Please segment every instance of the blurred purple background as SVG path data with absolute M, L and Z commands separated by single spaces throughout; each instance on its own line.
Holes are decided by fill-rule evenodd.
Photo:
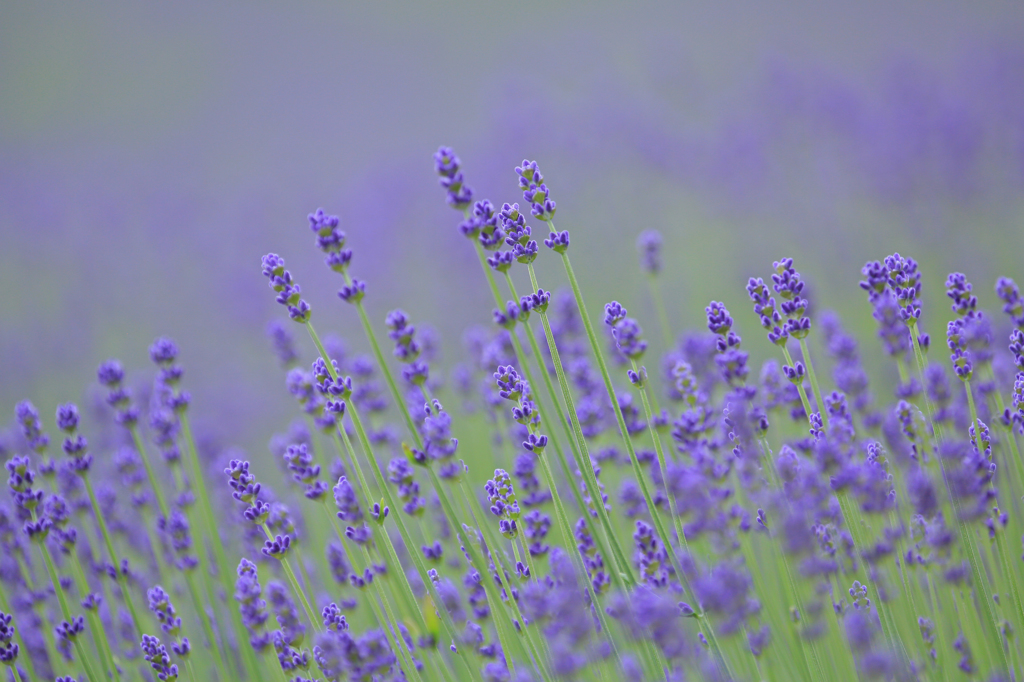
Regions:
M 268 320 L 282 316 L 258 270 L 262 253 L 278 251 L 302 285 L 320 331 L 341 332 L 355 349 L 364 348 L 353 311 L 337 299 L 338 277 L 323 267 L 304 216 L 319 206 L 340 215 L 356 253 L 353 272 L 369 282 L 368 306 L 382 329 L 385 312 L 398 306 L 441 331 L 448 363 L 457 359 L 464 327 L 490 322 L 491 302 L 473 252 L 455 229 L 459 216 L 444 205 L 430 156 L 440 143 L 455 146 L 477 195 L 499 203 L 519 199 L 513 167 L 525 156 L 539 160 L 559 207 L 557 223 L 573 233 L 573 259 L 593 310 L 612 297 L 633 305 L 654 336 L 656 327 L 635 258 L 634 239 L 646 227 L 664 232 L 668 265 L 662 279 L 674 324 L 696 326 L 710 298 L 724 300 L 764 354 L 742 287 L 747 275 L 766 275 L 772 259 L 791 254 L 812 284 L 817 306 L 838 308 L 864 343 L 871 343 L 870 311 L 856 285 L 862 263 L 899 250 L 919 259 L 925 276 L 926 324 L 937 333 L 948 309 L 940 290 L 947 271 L 962 269 L 990 308 L 996 275 L 1024 276 L 1024 10 L 1015 2 L 961 3 L 711 3 L 703 9 L 677 3 L 571 3 L 299 4 L 182 4 L 6 3 L 0 14 L 0 415 L 11 415 L 15 401 L 30 396 L 48 416 L 58 401 L 82 398 L 100 360 L 117 355 L 139 378 L 151 374 L 145 348 L 162 333 L 179 341 L 199 424 L 256 450 L 295 413 L 264 333 Z M 557 261 L 542 256 L 539 269 L 552 289 L 564 284 Z

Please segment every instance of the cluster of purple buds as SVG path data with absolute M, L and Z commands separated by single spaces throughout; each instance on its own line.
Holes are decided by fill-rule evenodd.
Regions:
M 740 349 L 741 339 L 732 329 L 733 321 L 724 304 L 713 300 L 705 310 L 708 329 L 719 337 L 715 340 L 718 353 L 714 359 L 726 383 L 734 386 L 744 383 L 748 374 L 747 360 L 749 355 Z
M 524 190 L 523 196 L 526 201 L 531 204 L 531 211 L 534 217 L 549 223 L 553 219 L 556 209 L 556 203 L 549 196 L 549 191 L 539 170 L 538 164 L 534 161 L 524 160 L 521 166 L 515 168 L 519 181 L 520 189 Z
M 158 528 L 167 537 L 176 557 L 176 562 L 179 569 L 186 571 L 192 570 L 198 566 L 198 558 L 191 553 L 192 545 L 190 526 L 187 516 L 178 510 L 171 510 L 169 518 L 161 516 L 157 519 Z
M 504 239 L 504 234 L 499 226 L 497 214 L 494 205 L 487 199 L 475 202 L 469 216 L 460 224 L 459 229 L 464 236 L 470 239 L 478 239 L 481 245 L 488 250 L 494 250 L 498 248 Z
M 518 534 L 517 523 L 520 517 L 520 510 L 509 474 L 504 469 L 496 469 L 493 478 L 487 481 L 484 487 L 489 499 L 491 513 L 499 517 L 499 530 L 503 536 L 509 539 L 514 539 Z
M 14 666 L 20 650 L 18 644 L 12 641 L 15 635 L 16 629 L 11 615 L 0 611 L 0 663 L 10 667 Z
M 19 509 L 24 510 L 25 516 L 30 517 L 32 512 L 41 504 L 44 498 L 44 491 L 34 489 L 35 473 L 30 467 L 30 459 L 26 456 L 16 456 L 4 463 L 9 474 L 8 485 L 12 493 L 13 500 Z
M 1007 314 L 1018 329 L 1024 329 L 1024 300 L 1021 296 L 1017 284 L 1011 278 L 1001 277 L 997 282 L 995 288 L 995 292 L 997 296 L 1003 303 L 1003 312 Z
M 124 371 L 120 362 L 114 358 L 102 363 L 97 370 L 97 376 L 100 383 L 108 388 L 107 403 L 117 411 L 117 421 L 123 425 L 131 427 L 138 421 L 139 414 L 138 409 L 131 405 L 131 399 L 129 391 L 123 385 Z
M 173 682 L 178 679 L 178 665 L 170 663 L 170 658 L 166 648 L 157 637 L 143 634 L 141 645 L 145 660 L 150 664 L 160 682 Z
M 916 326 L 921 314 L 921 310 L 919 297 L 921 290 L 921 276 L 916 261 L 911 258 L 905 258 L 895 253 L 883 260 L 888 285 L 892 288 L 901 309 L 900 314 L 903 321 L 910 327 Z
M 550 549 L 550 545 L 544 542 L 551 528 L 551 517 L 538 509 L 533 509 L 522 516 L 524 537 L 529 540 L 528 551 L 532 557 L 540 557 L 546 555 Z
M 350 264 L 353 255 L 351 249 L 345 249 L 346 234 L 339 228 L 339 216 L 325 214 L 324 210 L 319 208 L 315 212 L 308 215 L 310 228 L 315 234 L 318 248 L 326 254 L 325 262 L 334 272 L 343 273 Z
M 270 253 L 262 257 L 262 272 L 269 280 L 269 285 L 277 294 L 276 301 L 286 307 L 291 318 L 300 323 L 305 323 L 309 320 L 311 313 L 310 305 L 301 296 L 301 288 L 293 279 L 289 271 L 284 268 L 285 260 L 276 254 Z
M 636 319 L 626 317 L 627 312 L 625 308 L 615 300 L 605 305 L 605 322 L 610 328 L 618 350 L 631 360 L 636 360 L 642 357 L 647 348 L 647 343 L 642 337 L 642 331 Z
M 171 339 L 164 337 L 158 337 L 149 348 L 150 358 L 158 366 L 157 383 L 164 395 L 164 402 L 176 415 L 186 411 L 191 399 L 189 392 L 181 390 L 178 388 L 184 373 L 183 367 L 175 363 L 179 352 L 177 345 Z
M 577 548 L 583 561 L 595 593 L 600 595 L 610 587 L 610 577 L 605 569 L 603 558 L 599 552 L 587 525 L 586 518 L 579 518 L 573 530 L 577 541 Z
M 951 353 L 951 359 L 955 374 L 963 381 L 970 380 L 973 370 L 970 354 L 967 347 L 966 327 L 967 323 L 964 318 L 958 318 L 949 322 L 947 326 L 947 345 Z
M 350 377 L 341 376 L 337 361 L 331 358 L 333 373 L 329 370 L 323 358 L 317 358 L 311 366 L 316 388 L 326 399 L 323 409 L 322 427 L 333 427 L 336 419 L 340 419 L 345 414 L 346 408 L 346 402 L 353 393 L 353 383 Z
M 662 268 L 662 257 L 661 253 L 663 242 L 661 234 L 656 230 L 651 229 L 641 232 L 637 240 L 637 247 L 640 257 L 640 264 L 642 269 L 649 275 L 653 276 L 660 272 Z
M 16 419 L 29 446 L 35 453 L 42 453 L 47 447 L 49 443 L 49 437 L 42 430 L 42 424 L 38 411 L 32 403 L 26 400 L 17 404 L 15 410 Z
M 398 458 L 393 458 L 388 465 L 388 480 L 397 486 L 399 498 L 403 501 L 403 511 L 412 516 L 421 516 L 425 510 L 425 500 L 420 494 L 420 488 L 418 483 L 414 478 L 414 470 L 408 459 Z
M 537 242 L 532 237 L 532 230 L 525 222 L 525 217 L 520 211 L 518 203 L 510 204 L 506 203 L 502 206 L 500 217 L 505 238 L 505 244 L 509 246 L 511 255 L 521 264 L 530 264 L 536 259 L 538 252 Z
M 235 594 L 235 598 L 239 605 L 242 622 L 248 633 L 250 643 L 258 653 L 264 651 L 271 644 L 271 634 L 264 629 L 269 616 L 266 610 L 266 602 L 262 597 L 262 589 L 258 579 L 258 573 L 255 564 L 243 558 L 238 567 Z
M 635 523 L 635 531 L 633 537 L 637 552 L 636 561 L 643 577 L 643 581 L 655 587 L 665 587 L 668 583 L 668 574 L 664 566 L 667 559 L 666 550 L 654 533 L 654 529 L 649 524 L 638 519 Z
M 409 319 L 404 311 L 397 309 L 388 314 L 386 318 L 386 324 L 389 329 L 389 336 L 395 343 L 394 356 L 407 365 L 403 370 L 403 377 L 411 384 L 415 386 L 422 386 L 429 379 L 429 365 L 423 360 L 419 358 L 421 349 L 415 338 L 415 326 L 409 323 Z
M 289 330 L 280 320 L 275 319 L 268 323 L 266 333 L 272 344 L 274 352 L 283 368 L 288 368 L 297 363 L 299 359 L 299 355 L 295 345 L 295 340 Z
M 805 315 L 809 305 L 807 299 L 802 296 L 805 284 L 801 279 L 800 274 L 794 270 L 792 258 L 784 258 L 779 261 L 773 262 L 775 272 L 772 276 L 773 288 L 782 300 L 780 307 L 782 312 L 787 318 L 786 329 L 791 337 L 798 339 L 805 338 L 810 332 L 810 320 Z
M 82 476 L 86 475 L 90 468 L 93 461 L 92 455 L 87 452 L 87 441 L 84 436 L 76 433 L 79 423 L 79 413 L 77 407 L 72 402 L 58 406 L 56 413 L 57 425 L 66 435 L 62 445 L 63 452 L 69 457 L 69 468 Z
M 464 183 L 464 178 L 460 168 L 461 162 L 450 147 L 441 146 L 434 155 L 435 169 L 439 176 L 439 183 L 446 191 L 448 205 L 458 210 L 463 210 L 472 203 L 473 193 L 472 189 Z
M 366 283 L 361 280 L 353 278 L 350 284 L 344 285 L 338 292 L 339 298 L 348 303 L 355 304 L 359 302 L 365 297 Z
M 354 488 L 345 476 L 341 476 L 332 490 L 337 510 L 336 514 L 339 519 L 355 525 L 349 525 L 346 529 L 346 536 L 360 544 L 366 544 L 370 539 L 371 535 L 369 529 L 363 520 L 364 516 Z
M 977 297 L 972 294 L 972 285 L 967 280 L 965 274 L 956 272 L 949 274 L 945 283 L 946 294 L 953 302 L 951 308 L 959 317 L 972 317 L 976 315 Z
M 313 462 L 313 457 L 305 443 L 289 445 L 285 453 L 285 459 L 295 481 L 305 486 L 304 494 L 307 499 L 318 501 L 323 499 L 327 491 L 327 485 L 319 478 L 321 471 L 321 466 Z
M 784 346 L 789 338 L 788 321 L 783 319 L 783 315 L 776 305 L 775 298 L 771 296 L 767 286 L 762 278 L 749 278 L 746 290 L 754 304 L 753 311 L 759 316 L 762 327 L 766 330 L 769 341 L 777 345 Z
M 157 585 L 148 591 L 147 595 L 149 608 L 156 617 L 161 626 L 162 631 L 172 639 L 172 651 L 185 661 L 190 653 L 190 644 L 187 637 L 181 637 L 182 620 L 178 616 L 169 596 L 161 586 Z

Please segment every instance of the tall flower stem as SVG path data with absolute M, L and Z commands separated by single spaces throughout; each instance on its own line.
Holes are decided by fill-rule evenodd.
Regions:
M 813 366 L 808 345 L 805 338 L 800 338 L 799 343 L 802 355 L 805 362 L 813 391 L 816 405 L 823 421 L 823 425 L 827 431 L 828 425 L 828 415 L 825 406 L 824 396 L 821 392 Z
M 109 556 L 117 577 L 117 581 L 121 589 L 123 599 L 129 610 L 136 630 L 136 638 L 140 639 L 144 631 L 139 617 L 134 605 L 128 585 L 127 578 L 121 570 L 120 563 L 118 556 L 114 548 L 110 533 L 100 508 L 88 476 L 82 476 L 82 480 L 87 492 Z M 113 616 L 113 609 L 111 604 L 111 616 Z
M 814 412 L 809 401 L 809 400 L 802 382 L 796 385 L 801 401 L 807 416 L 808 421 L 810 424 L 811 416 Z M 791 355 L 785 345 L 781 345 L 785 360 L 790 367 L 793 367 L 794 365 Z
M 190 483 L 197 494 L 200 511 L 205 527 L 205 539 L 201 533 L 199 542 L 202 546 L 217 585 L 226 594 L 232 594 L 226 576 L 228 564 L 217 525 L 209 493 L 199 460 L 196 446 L 187 412 L 181 412 L 179 416 L 185 443 L 185 457 Z M 234 630 L 245 674 L 250 680 L 258 679 L 260 667 L 251 648 L 245 644 L 248 639 L 239 611 L 230 605 L 225 605 Z M 214 607 L 215 602 L 212 598 L 209 606 Z
M 547 312 L 540 315 L 559 384 L 576 439 L 579 455 L 577 465 L 583 477 L 595 509 L 607 535 L 613 553 L 611 557 L 628 586 L 636 583 L 636 579 L 614 532 L 590 458 L 589 451 L 556 345 Z M 532 284 L 535 290 L 539 289 L 535 272 L 531 263 L 529 270 Z M 622 418 L 612 391 L 612 409 L 621 422 Z M 581 314 L 586 322 L 588 333 L 592 336 L 592 330 L 585 312 L 581 308 Z M 599 359 L 599 364 L 607 378 L 607 372 L 603 364 L 603 360 Z M 623 425 L 623 434 L 627 433 Z M 617 571 L 613 570 L 613 579 Z
M 347 410 L 377 483 L 389 507 L 396 509 L 394 520 L 406 545 L 410 549 L 409 554 L 421 579 L 436 607 L 448 636 L 453 643 L 457 637 L 457 629 L 436 588 L 420 555 L 413 550 L 412 536 L 400 515 L 392 493 L 385 480 L 379 464 L 375 457 L 357 408 L 349 401 Z M 330 359 L 312 325 L 307 323 L 307 329 L 329 372 L 334 380 L 338 379 Z M 399 563 L 395 567 L 403 576 L 405 587 L 415 602 L 413 590 Z M 456 652 L 465 660 L 463 650 L 459 647 Z M 347 435 L 342 427 L 339 432 L 347 441 Z M 367 327 L 367 336 L 372 338 L 372 329 Z M 413 429 L 412 433 L 418 440 L 419 434 Z M 386 367 L 380 358 L 381 364 L 387 376 Z M 374 340 L 374 345 L 379 356 L 379 348 Z M 399 403 L 400 408 L 404 408 L 404 403 Z M 393 385 L 393 380 L 389 380 L 389 385 Z M 408 419 L 411 427 L 411 415 Z M 352 454 L 355 459 L 354 449 Z
M 59 603 L 64 620 L 70 624 L 73 619 L 63 590 L 61 586 L 59 577 L 43 541 L 39 543 L 40 553 Z M 93 669 L 92 655 L 87 651 L 80 641 L 80 637 L 76 636 L 73 641 L 75 649 L 84 668 L 89 680 L 99 680 Z
M 665 350 L 667 351 L 672 348 L 672 337 L 670 323 L 658 283 L 656 275 L 650 274 L 648 277 L 648 285 L 651 296 L 661 328 Z
M 559 422 L 566 441 L 570 446 L 574 459 L 582 477 L 584 468 L 569 421 L 565 416 L 555 391 L 532 326 L 527 320 L 523 325 L 548 396 L 557 418 L 552 421 Z M 565 479 L 581 512 L 586 513 L 587 506 L 564 453 L 559 438 L 552 434 L 550 440 Z M 531 386 L 536 386 L 528 360 L 517 334 L 510 334 L 520 367 Z M 611 561 L 612 557 L 608 550 L 608 545 L 603 526 L 600 532 L 594 532 L 594 538 L 600 552 Z M 477 248 L 487 279 L 494 285 L 493 276 L 484 258 L 482 249 L 477 242 Z M 518 300 L 517 292 L 510 275 L 506 271 L 506 281 L 513 299 Z M 566 537 L 567 544 L 571 547 L 574 542 L 570 524 Z M 583 569 L 582 561 L 575 552 L 570 552 L 577 564 L 577 569 Z M 552 478 L 549 486 L 556 501 L 560 504 Z M 539 393 L 537 397 L 541 405 L 541 420 L 547 408 L 540 399 Z M 497 306 L 501 307 L 501 301 L 495 285 L 495 301 Z M 618 585 L 622 579 L 613 571 L 613 578 Z M 582 570 L 581 575 L 586 575 L 586 570 Z M 547 468 L 549 477 L 552 472 Z M 545 458 L 545 466 L 549 466 Z
M 86 610 L 86 618 L 93 633 L 94 641 L 101 666 L 106 677 L 120 678 L 120 673 L 112 662 L 113 657 L 108 638 L 97 611 Z M 89 591 L 89 586 L 79 559 L 72 550 L 69 563 L 73 571 L 76 588 L 80 596 L 84 597 Z
M 322 631 L 321 621 L 316 617 L 316 613 L 311 606 L 292 568 L 287 556 L 281 556 L 280 561 L 281 565 L 290 583 L 293 590 L 300 601 L 308 619 L 313 628 L 318 632 Z M 273 540 L 274 537 L 265 522 L 260 526 L 269 540 Z
M 381 613 L 380 606 L 371 595 L 368 600 L 376 618 L 381 625 L 381 629 L 387 637 L 392 648 L 401 661 L 402 671 L 415 682 L 423 682 L 419 672 L 411 658 L 413 653 L 405 648 L 401 634 L 398 629 L 398 623 L 388 602 L 387 597 L 379 581 L 375 579 L 373 582 L 379 599 L 387 615 Z M 366 563 L 372 565 L 372 561 L 367 547 L 361 546 Z

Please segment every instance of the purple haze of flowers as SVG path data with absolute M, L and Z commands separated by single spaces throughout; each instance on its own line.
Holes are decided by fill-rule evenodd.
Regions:
M 298 362 L 299 358 L 298 352 L 295 346 L 295 339 L 284 323 L 279 320 L 272 320 L 268 325 L 266 331 L 267 336 L 271 341 L 272 347 L 277 358 L 280 364 L 283 368 L 290 368 Z
M 41 453 L 49 445 L 49 437 L 42 430 L 42 423 L 38 411 L 30 401 L 26 400 L 17 404 L 15 408 L 15 417 L 30 448 L 37 453 Z
M 995 286 L 995 291 L 997 296 L 1003 303 L 1003 312 L 1007 314 L 1015 325 L 1020 329 L 1024 329 L 1024 299 L 1021 297 L 1019 289 L 1014 280 L 1006 277 L 1000 277 Z

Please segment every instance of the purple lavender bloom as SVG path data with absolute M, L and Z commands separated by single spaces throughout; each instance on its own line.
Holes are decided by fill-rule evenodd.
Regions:
M 769 340 L 774 344 L 784 346 L 788 340 L 789 336 L 788 328 L 780 311 L 777 307 L 775 299 L 770 294 L 762 278 L 749 278 L 746 289 L 754 305 L 754 311 L 759 317 L 762 326 L 768 333 Z
M 1007 314 L 1015 325 L 1019 328 L 1024 329 L 1024 301 L 1021 297 L 1019 289 L 1014 280 L 1006 277 L 1000 277 L 996 283 L 995 290 L 997 297 L 1004 303 L 1003 312 Z
M 169 518 L 159 517 L 157 523 L 159 530 L 164 533 L 176 557 L 176 564 L 179 569 L 187 571 L 192 570 L 198 566 L 198 559 L 192 552 L 192 542 L 189 522 L 186 515 L 177 510 L 172 510 Z
M 178 666 L 171 663 L 166 647 L 162 644 L 158 638 L 149 635 L 143 634 L 141 646 L 145 659 L 156 673 L 157 679 L 163 682 L 173 682 L 178 679 Z
M 537 509 L 533 509 L 525 514 L 522 518 L 523 522 L 523 532 L 526 539 L 530 541 L 528 551 L 532 557 L 540 557 L 546 555 L 551 547 L 544 541 L 551 528 L 551 520 L 549 516 Z
M 967 349 L 967 343 L 965 335 L 966 324 L 963 318 L 958 318 L 949 322 L 947 326 L 947 345 L 952 353 L 951 358 L 955 374 L 963 381 L 970 380 L 973 370 L 970 353 Z
M 161 586 L 157 585 L 148 591 L 147 595 L 149 607 L 158 620 L 164 633 L 176 639 L 181 633 L 182 622 L 170 600 L 170 596 L 165 592 Z
M 277 357 L 280 364 L 283 368 L 289 368 L 298 362 L 299 358 L 298 352 L 295 346 L 295 340 L 286 326 L 279 320 L 273 320 L 268 324 L 266 332 L 271 341 L 274 352 Z
M 284 640 L 289 646 L 298 647 L 303 641 L 306 629 L 299 617 L 294 603 L 286 586 L 276 581 L 269 581 L 267 585 L 267 597 L 272 610 L 281 629 L 281 634 Z
M 521 166 L 516 167 L 515 171 L 519 177 L 520 188 L 524 190 L 523 196 L 526 201 L 530 203 L 533 216 L 548 223 L 552 220 L 556 210 L 556 203 L 549 196 L 549 190 L 545 184 L 536 161 L 524 160 Z
M 647 347 L 647 342 L 641 338 L 642 330 L 636 320 L 632 318 L 625 318 L 616 322 L 612 328 L 612 334 L 618 350 L 631 360 L 636 360 L 642 357 Z
M 461 162 L 450 147 L 441 146 L 434 155 L 435 169 L 439 176 L 439 183 L 446 191 L 448 205 L 458 210 L 463 210 L 471 204 L 473 199 L 473 190 L 465 184 L 463 175 L 460 170 Z
M 900 318 L 910 327 L 915 326 L 920 318 L 921 310 L 919 297 L 921 290 L 921 277 L 916 261 L 911 258 L 904 258 L 897 252 L 883 260 L 886 273 L 887 283 L 892 290 L 900 309 Z
M 421 516 L 425 510 L 425 500 L 420 494 L 420 488 L 418 482 L 414 478 L 414 470 L 409 461 L 403 458 L 393 458 L 388 465 L 388 480 L 396 485 L 399 497 L 403 502 L 403 511 L 412 516 Z
M 42 424 L 38 411 L 30 401 L 26 400 L 16 404 L 15 411 L 16 419 L 20 426 L 25 439 L 34 452 L 40 453 L 48 447 L 49 440 L 48 436 L 42 432 Z
M 509 539 L 514 539 L 518 533 L 517 523 L 520 516 L 520 510 L 509 474 L 504 469 L 496 469 L 493 478 L 488 480 L 484 487 L 489 499 L 491 513 L 499 518 L 499 529 L 503 536 Z
M 954 313 L 961 317 L 971 317 L 975 314 L 975 310 L 977 305 L 977 298 L 971 293 L 972 286 L 963 273 L 956 272 L 948 275 L 945 285 L 946 289 L 946 294 L 953 302 L 952 309 Z
M 640 264 L 642 269 L 648 274 L 653 276 L 660 272 L 662 268 L 662 260 L 661 251 L 663 243 L 661 233 L 652 229 L 641 232 L 637 239 L 637 248 L 640 255 Z
M 264 629 L 269 616 L 266 609 L 266 601 L 262 599 L 262 589 L 258 579 L 258 573 L 255 564 L 243 558 L 237 569 L 237 577 L 234 596 L 239 605 L 242 622 L 248 633 L 250 643 L 257 652 L 265 651 L 271 642 L 270 634 Z
M 294 281 L 289 271 L 284 268 L 284 260 L 276 254 L 270 253 L 262 257 L 262 268 L 264 276 L 268 277 L 270 286 L 277 294 L 276 301 L 286 307 L 291 318 L 297 322 L 304 323 L 308 321 L 311 314 L 311 310 L 307 302 L 301 298 L 301 288 Z
M 15 635 L 16 629 L 13 623 L 12 615 L 0 611 L 0 662 L 8 666 L 13 668 L 18 657 L 20 649 L 18 644 L 12 641 Z
M 773 262 L 774 273 L 771 278 L 774 291 L 779 295 L 782 300 L 780 307 L 787 320 L 784 328 L 793 338 L 800 339 L 804 338 L 808 335 L 810 328 L 810 320 L 805 315 L 810 303 L 803 296 L 804 283 L 800 275 L 793 267 L 793 258 L 784 258 L 779 261 Z

